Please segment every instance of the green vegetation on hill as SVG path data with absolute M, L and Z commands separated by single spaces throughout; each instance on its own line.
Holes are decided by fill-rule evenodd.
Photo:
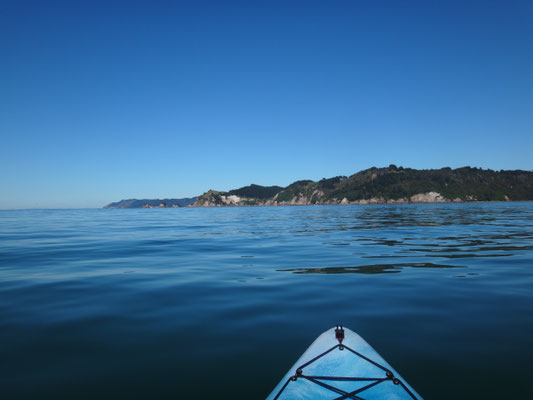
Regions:
M 247 186 L 238 189 L 229 191 L 229 195 L 236 195 L 242 197 L 262 199 L 266 199 L 271 198 L 284 189 L 279 186 L 267 186 L 267 187 L 254 184 Z
M 297 181 L 284 188 L 277 186 L 265 187 L 255 184 L 227 192 L 210 191 L 199 197 L 195 205 L 235 205 L 302 204 L 334 204 L 350 202 L 359 203 L 367 201 L 390 202 L 432 201 L 437 198 L 441 201 L 478 201 L 533 200 L 533 172 L 520 170 L 510 171 L 497 171 L 466 167 L 456 169 L 446 168 L 431 170 L 418 170 L 391 165 L 385 168 L 373 167 L 350 176 L 339 176 L 318 181 L 305 180 Z M 231 195 L 240 196 L 238 202 L 227 198 Z M 421 200 L 417 196 L 427 196 Z
M 279 193 L 275 200 L 278 202 L 288 202 L 292 200 L 290 199 L 301 197 L 299 196 L 311 197 L 316 184 L 317 183 L 309 180 L 302 180 L 293 183 Z
M 496 171 L 465 167 L 456 169 L 444 168 L 437 170 L 419 170 L 397 167 L 392 165 L 387 168 L 374 168 L 352 175 L 348 179 L 340 181 L 333 190 L 328 193 L 327 198 L 345 198 L 349 201 L 380 197 L 386 200 L 393 199 L 409 198 L 414 195 L 431 192 L 439 193 L 445 198 L 451 200 L 503 201 L 507 198 L 513 200 L 533 200 L 533 173 L 524 171 Z

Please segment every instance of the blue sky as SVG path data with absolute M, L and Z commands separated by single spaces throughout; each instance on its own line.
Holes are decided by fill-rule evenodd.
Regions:
M 533 169 L 533 2 L 331 1 L 156 2 L 146 1 L 35 1 L 3 1 L 0 6 L 0 208 L 55 207 L 97 207 L 125 198 L 189 197 L 211 189 L 226 190 L 250 184 L 286 185 L 294 181 L 352 174 L 367 167 L 393 164 L 416 168 L 458 167 L 467 165 L 495 169 Z

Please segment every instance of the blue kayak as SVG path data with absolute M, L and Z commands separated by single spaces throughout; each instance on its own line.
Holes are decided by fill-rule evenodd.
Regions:
M 334 399 L 339 400 L 346 399 L 371 400 L 375 399 L 400 400 L 422 399 L 416 392 L 369 344 L 358 335 L 349 329 L 338 326 L 325 332 L 316 339 L 284 377 L 267 398 L 267 400 L 306 399 Z

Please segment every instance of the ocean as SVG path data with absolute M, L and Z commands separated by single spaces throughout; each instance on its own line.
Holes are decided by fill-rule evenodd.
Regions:
M 320 333 L 339 323 L 362 335 L 425 399 L 470 399 L 533 398 L 533 202 L 507 203 L 152 209 L 0 210 L 0 392 L 3 399 L 137 399 L 264 399 L 302 353 Z

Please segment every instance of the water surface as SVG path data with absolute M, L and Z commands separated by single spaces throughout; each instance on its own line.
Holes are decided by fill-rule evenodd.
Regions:
M 312 341 L 322 332 L 339 322 L 362 335 L 426 399 L 533 397 L 533 203 L 481 203 L 440 205 L 328 206 L 189 209 L 59 210 L 0 211 L 0 389 L 3 398 L 107 399 L 146 398 L 171 399 L 184 398 L 263 399 Z

